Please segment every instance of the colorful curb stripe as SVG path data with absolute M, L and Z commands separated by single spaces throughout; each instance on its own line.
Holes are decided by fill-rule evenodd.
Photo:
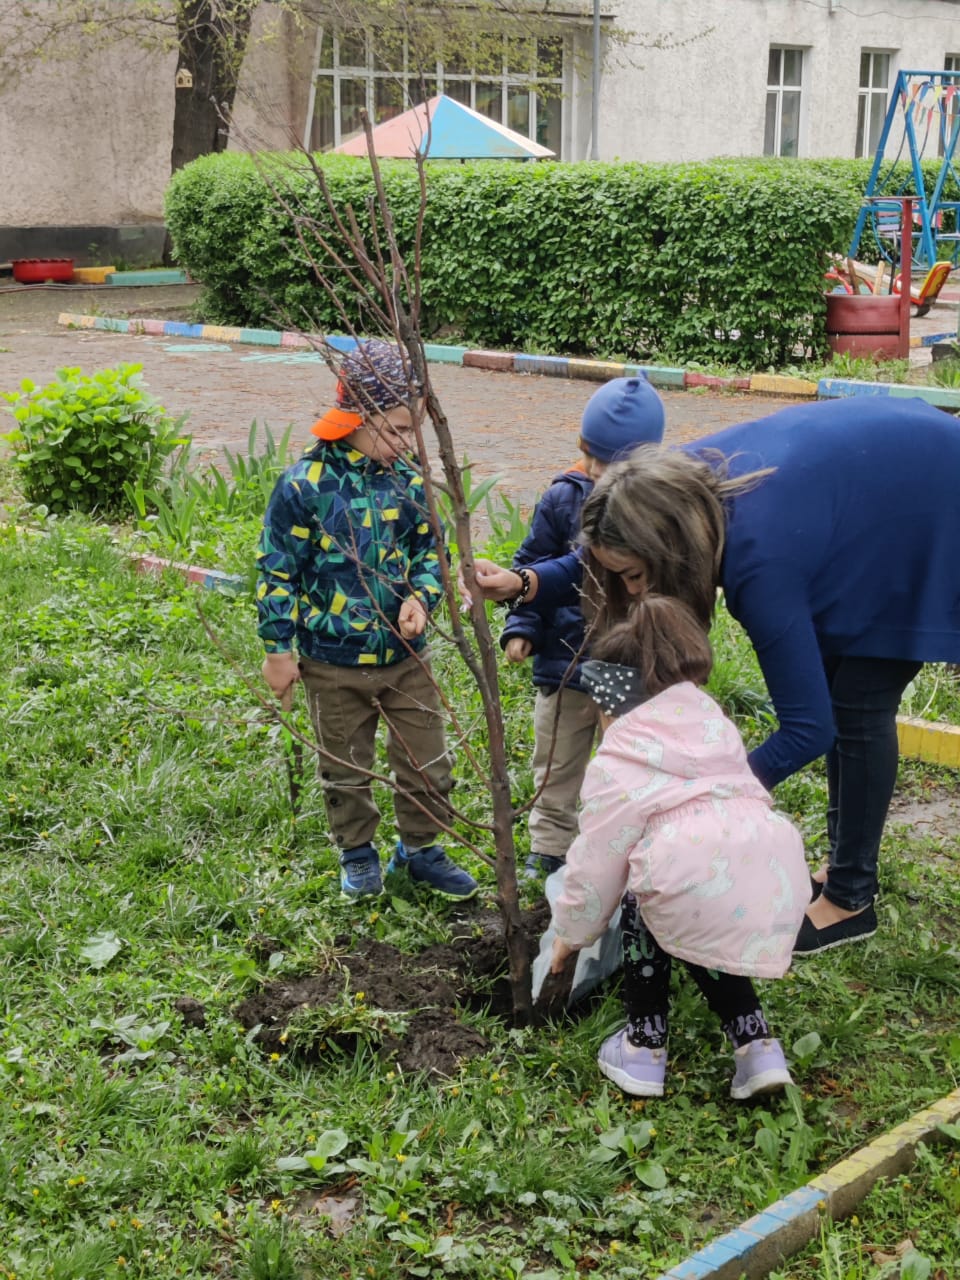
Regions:
M 219 570 L 208 569 L 150 555 L 133 557 L 134 568 L 139 573 L 159 573 L 170 571 L 178 572 L 189 581 L 210 590 L 215 590 L 234 594 L 242 590 L 245 584 L 243 577 L 238 575 L 231 575 Z
M 662 1275 L 662 1280 L 759 1280 L 816 1237 L 823 1217 L 841 1218 L 850 1214 L 880 1178 L 902 1173 L 913 1165 L 917 1144 L 937 1140 L 938 1125 L 956 1122 L 960 1114 L 960 1088 L 793 1192 L 773 1204 Z
M 905 757 L 913 758 L 951 768 L 960 768 L 960 727 L 940 722 L 932 722 L 910 717 L 897 717 L 897 729 L 900 754 Z
M 749 377 L 721 377 L 656 365 L 643 365 L 560 356 L 480 350 L 430 343 L 424 345 L 427 361 L 482 369 L 601 381 L 617 377 L 642 375 L 655 387 L 681 389 L 699 387 L 788 397 L 825 399 L 864 395 L 919 398 L 947 410 L 960 410 L 960 391 L 954 389 L 836 379 L 809 380 L 784 375 L 756 374 Z M 356 345 L 356 339 L 343 335 L 311 336 L 297 332 L 204 325 L 145 319 L 120 319 L 61 313 L 57 321 L 62 326 L 118 332 L 125 332 L 312 351 L 319 357 L 323 347 L 346 353 Z M 924 336 L 915 346 L 955 340 L 954 334 Z

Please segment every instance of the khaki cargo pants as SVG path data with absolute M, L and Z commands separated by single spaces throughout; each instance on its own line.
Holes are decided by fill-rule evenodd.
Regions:
M 368 773 L 374 767 L 377 729 L 382 719 L 386 727 L 386 756 L 398 788 L 393 795 L 398 833 L 406 846 L 416 848 L 434 844 L 438 835 L 437 814 L 449 820 L 445 799 L 452 786 L 451 762 L 447 752 L 439 695 L 431 677 L 429 660 L 422 654 L 388 666 L 337 666 L 301 658 L 300 666 L 315 734 L 322 753 L 318 758 L 317 772 L 323 790 L 329 826 L 341 851 L 373 841 L 381 815 L 375 803 Z

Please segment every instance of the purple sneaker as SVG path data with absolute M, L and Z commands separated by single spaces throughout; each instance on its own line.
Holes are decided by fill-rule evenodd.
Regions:
M 778 1040 L 772 1038 L 753 1041 L 736 1049 L 734 1053 L 736 1068 L 729 1095 L 736 1100 L 746 1100 L 756 1096 L 781 1091 L 785 1085 L 793 1083 L 785 1059 L 782 1048 Z
M 600 1072 L 622 1089 L 624 1093 L 638 1097 L 659 1097 L 663 1096 L 666 1065 L 666 1050 L 631 1045 L 625 1028 L 610 1036 L 602 1043 L 598 1055 L 598 1064 Z

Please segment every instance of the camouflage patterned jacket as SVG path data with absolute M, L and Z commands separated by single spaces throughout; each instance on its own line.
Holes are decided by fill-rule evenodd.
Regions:
M 430 611 L 443 599 L 438 549 L 428 523 L 420 476 L 402 459 L 389 468 L 342 444 L 320 441 L 279 477 L 267 507 L 257 555 L 259 634 L 268 653 L 290 651 L 295 645 L 301 656 L 335 665 L 389 665 L 424 647 L 425 637 L 403 643 L 394 630 L 402 600 L 415 593 Z

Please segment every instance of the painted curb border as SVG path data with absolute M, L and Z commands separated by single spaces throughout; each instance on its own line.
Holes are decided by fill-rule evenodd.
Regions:
M 819 382 L 786 375 L 764 374 L 734 377 L 713 376 L 672 367 L 539 354 L 513 353 L 425 343 L 425 351 L 428 362 L 500 371 L 598 381 L 642 375 L 655 387 L 679 389 L 703 388 L 805 399 L 845 398 L 862 395 L 920 398 L 933 405 L 950 410 L 960 410 L 960 389 L 821 378 Z M 264 346 L 312 352 L 320 359 L 320 348 L 324 343 L 335 351 L 349 351 L 357 344 L 354 338 L 337 335 L 312 337 L 298 332 L 196 324 L 152 319 L 123 319 L 62 312 L 57 323 L 64 327 Z M 937 334 L 910 341 L 913 346 L 931 346 L 940 341 L 956 340 L 956 334 Z M 282 355 L 262 358 L 284 360 Z
M 960 768 L 960 727 L 942 722 L 933 722 L 911 717 L 897 717 L 897 730 L 900 756 L 916 759 L 950 768 Z
M 221 570 L 209 569 L 152 555 L 132 555 L 131 561 L 136 573 L 160 573 L 171 571 L 179 573 L 188 581 L 207 589 L 236 594 L 244 590 L 245 580 L 242 576 L 228 574 Z
M 901 1124 L 724 1235 L 659 1277 L 663 1280 L 760 1280 L 817 1236 L 823 1217 L 837 1219 L 849 1216 L 879 1179 L 907 1171 L 913 1164 L 917 1145 L 923 1141 L 936 1141 L 938 1125 L 955 1122 L 960 1116 L 960 1088 Z

